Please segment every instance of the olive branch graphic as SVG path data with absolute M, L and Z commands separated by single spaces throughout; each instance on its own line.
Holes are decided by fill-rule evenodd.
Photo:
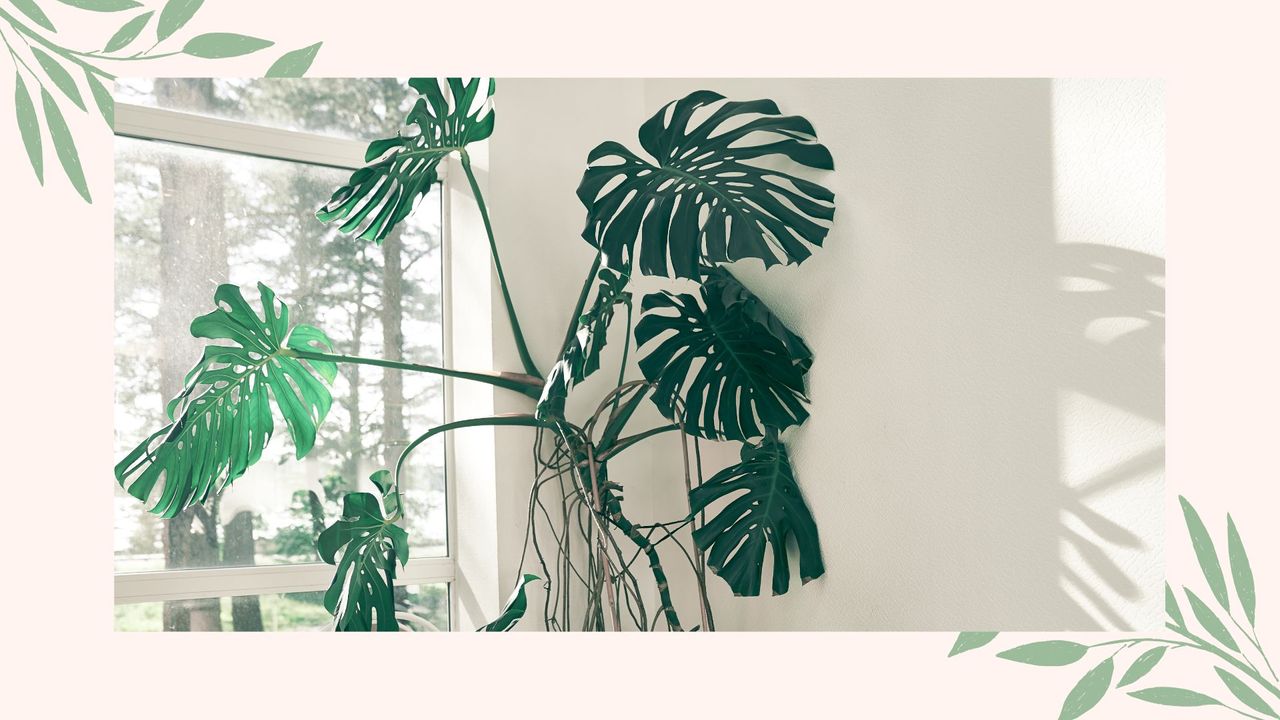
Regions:
M 1280 707 L 1280 680 L 1258 639 L 1256 627 L 1256 596 L 1253 575 L 1243 543 L 1231 516 L 1227 515 L 1227 557 L 1237 607 L 1243 615 L 1244 624 L 1236 616 L 1222 566 L 1209 532 L 1193 506 L 1181 495 L 1179 499 L 1197 561 L 1217 606 L 1236 629 L 1233 634 L 1217 611 L 1186 586 L 1181 589 L 1199 631 L 1188 623 L 1181 604 L 1169 584 L 1165 583 L 1166 627 L 1176 638 L 1139 637 L 1118 639 L 1088 645 L 1062 640 L 1034 642 L 999 652 L 996 657 L 1036 666 L 1066 666 L 1080 661 L 1097 649 L 1105 658 L 1082 676 L 1066 697 L 1059 716 L 1060 720 L 1074 720 L 1095 707 L 1111 689 L 1119 660 L 1134 656 L 1114 686 L 1133 698 L 1163 706 L 1218 706 L 1253 719 L 1280 718 L 1273 706 Z M 1231 704 L 1206 693 L 1190 689 L 1162 686 L 1127 689 L 1150 674 L 1170 652 L 1195 653 L 1210 657 L 1214 671 L 1233 700 Z M 997 632 L 963 632 L 958 635 L 948 657 L 983 647 L 995 640 Z
M 114 101 L 106 84 L 117 77 L 99 67 L 105 64 L 155 60 L 178 55 L 209 59 L 231 58 L 257 52 L 273 46 L 272 41 L 235 33 L 215 32 L 193 35 L 178 49 L 163 49 L 176 46 L 176 37 L 201 8 L 204 0 L 167 0 L 157 12 L 134 0 L 57 0 L 60 4 L 91 13 L 126 13 L 130 16 L 98 50 L 74 50 L 54 41 L 58 29 L 34 0 L 7 0 L 7 4 L 23 16 L 26 22 L 0 4 L 0 36 L 16 72 L 14 101 L 18 130 L 37 180 L 44 184 L 44 157 L 41 120 L 24 74 L 38 90 L 45 130 L 63 170 L 71 184 L 86 202 L 92 203 L 76 145 L 54 92 L 83 112 L 88 111 L 80 83 L 84 85 L 108 127 L 114 126 Z M 268 69 L 265 77 L 301 77 L 309 68 L 321 46 L 320 42 L 281 55 Z M 144 32 L 151 26 L 154 39 L 146 49 L 131 50 L 145 45 Z

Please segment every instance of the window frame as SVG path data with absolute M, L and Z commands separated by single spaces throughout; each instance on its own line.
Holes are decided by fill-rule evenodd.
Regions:
M 126 102 L 116 102 L 114 132 L 116 136 L 174 144 L 229 153 L 354 171 L 365 165 L 364 155 L 368 142 Z M 327 590 L 335 567 L 318 562 L 163 570 L 114 573 L 114 605 Z M 411 557 L 394 581 L 397 586 L 447 584 L 449 629 L 458 627 L 456 485 L 452 434 L 445 434 L 444 454 L 446 531 L 446 555 L 442 557 Z M 440 245 L 441 249 L 442 339 L 445 366 L 452 366 L 453 353 L 451 229 L 450 212 L 452 192 L 449 178 L 458 176 L 452 156 L 438 168 L 441 199 Z M 444 422 L 454 418 L 453 387 L 448 377 L 443 384 Z

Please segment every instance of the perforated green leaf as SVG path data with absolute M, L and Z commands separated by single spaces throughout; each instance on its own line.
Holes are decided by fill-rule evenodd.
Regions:
M 565 403 L 569 390 L 599 368 L 601 353 L 606 344 L 608 330 L 618 304 L 631 304 L 631 294 L 625 290 L 629 277 L 610 268 L 601 268 L 597 275 L 598 283 L 595 299 L 590 308 L 577 319 L 577 330 L 561 357 L 549 374 L 537 406 L 537 417 L 546 419 L 563 417 Z
M 338 223 L 341 232 L 379 243 L 387 236 L 394 226 L 410 214 L 417 200 L 428 192 L 437 180 L 439 163 L 449 155 L 490 136 L 494 126 L 494 115 L 490 101 L 494 88 L 493 80 L 472 79 L 464 83 L 461 79 L 414 78 L 409 81 L 410 86 L 421 95 L 405 120 L 413 134 L 373 141 L 367 148 L 365 159 L 370 164 L 356 171 L 316 214 L 325 223 Z
M 317 549 L 324 562 L 337 565 L 334 579 L 324 597 L 325 608 L 335 616 L 335 631 L 398 631 L 398 623 L 395 618 L 394 587 L 397 561 L 402 568 L 408 562 L 409 544 L 407 531 L 394 524 L 399 500 L 384 469 L 370 478 L 379 489 L 387 514 L 375 494 L 364 492 L 347 493 L 344 497 L 342 517 L 322 532 L 317 540 Z
M 833 169 L 831 154 L 818 142 L 812 125 L 802 117 L 784 116 L 770 99 L 735 103 L 714 92 L 698 91 L 665 106 L 639 129 L 639 143 L 651 157 L 643 158 L 616 142 L 605 142 L 593 149 L 577 193 L 588 212 L 583 238 L 603 251 L 611 268 L 629 269 L 637 258 L 639 273 L 697 279 L 700 266 L 756 257 L 768 265 L 803 262 L 825 239 L 834 213 L 834 195 L 826 188 L 772 166 L 787 160 L 816 169 Z
M 779 441 L 769 438 L 757 444 L 743 444 L 740 462 L 723 470 L 690 492 L 691 513 L 705 512 L 718 500 L 725 499 L 729 502 L 693 533 L 694 542 L 705 552 L 708 566 L 729 584 L 736 596 L 758 596 L 760 590 L 766 546 L 772 549 L 772 590 L 775 595 L 786 593 L 789 587 L 790 573 L 786 547 L 789 539 L 794 539 L 799 551 L 799 569 L 802 583 L 819 577 L 825 573 L 816 525 L 796 483 L 786 447 Z
M 295 350 L 331 350 L 331 342 L 320 330 L 308 325 L 289 326 L 288 309 L 266 285 L 258 284 L 263 315 L 252 308 L 235 285 L 221 285 L 215 293 L 216 310 L 192 321 L 191 331 L 194 337 L 233 343 L 207 345 L 201 359 L 186 376 L 184 390 L 168 404 L 167 413 L 172 422 L 141 443 L 114 467 L 116 479 L 133 496 L 149 502 L 160 487 L 150 511 L 169 518 L 192 504 L 201 503 L 230 484 L 260 459 L 275 429 L 272 413 L 272 401 L 288 427 L 299 459 L 309 452 L 315 441 L 317 425 L 324 420 L 332 401 L 327 385 L 336 377 L 336 366 L 328 362 L 295 358 Z
M 647 295 L 642 302 L 643 315 L 634 332 L 643 355 L 638 364 L 646 379 L 656 384 L 652 397 L 661 412 L 670 419 L 682 418 L 687 432 L 709 438 L 746 440 L 763 436 L 769 427 L 779 431 L 807 420 L 805 377 L 812 364 L 812 355 L 805 343 L 774 316 L 765 305 L 726 271 L 711 271 L 700 290 L 700 300 L 689 294 L 660 293 Z

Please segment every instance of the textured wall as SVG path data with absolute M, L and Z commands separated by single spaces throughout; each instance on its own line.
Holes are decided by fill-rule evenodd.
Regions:
M 735 599 L 720 591 L 715 599 L 721 629 L 898 629 L 1139 627 L 1158 622 L 1162 574 L 1163 394 L 1163 108 L 1159 83 L 1106 81 L 728 80 L 506 81 L 499 84 L 500 125 L 493 142 L 493 204 L 504 247 L 518 246 L 512 265 L 521 298 L 545 298 L 531 313 L 540 358 L 552 352 L 591 253 L 578 238 L 583 213 L 572 193 L 588 149 L 604 138 L 633 144 L 638 125 L 668 100 L 704 86 L 741 99 L 767 97 L 811 120 L 837 161 L 828 181 L 838 197 L 837 220 L 826 247 L 802 266 L 764 272 L 749 262 L 734 271 L 810 343 L 817 357 L 811 376 L 812 419 L 788 436 L 800 481 L 822 534 L 828 575 L 781 598 Z M 622 479 L 637 518 L 679 515 L 682 501 L 672 446 L 637 458 Z M 515 458 L 498 469 L 513 486 L 525 487 Z M 510 501 L 523 509 L 523 491 Z

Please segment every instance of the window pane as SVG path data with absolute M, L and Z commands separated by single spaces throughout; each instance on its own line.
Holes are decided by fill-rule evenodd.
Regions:
M 374 79 L 236 79 L 232 78 L 154 79 L 122 79 L 117 82 L 115 96 L 119 101 L 160 107 L 280 128 L 364 140 L 394 135 L 401 128 L 415 96 L 404 81 L 390 78 Z
M 323 591 L 171 601 L 168 619 L 163 602 L 142 603 L 115 606 L 114 629 L 121 632 L 198 631 L 330 631 L 333 619 L 323 605 Z M 405 628 L 417 631 L 445 631 L 449 629 L 448 600 L 449 584 L 440 584 L 396 587 L 397 612 Z
M 413 218 L 381 247 L 340 235 L 314 218 L 314 212 L 348 176 L 334 169 L 117 137 L 116 155 L 115 448 L 118 459 L 164 424 L 164 403 L 180 390 L 183 376 L 200 356 L 202 343 L 189 336 L 190 320 L 213 309 L 213 292 L 220 282 L 238 283 L 256 306 L 255 283 L 266 282 L 290 308 L 292 321 L 316 324 L 334 340 L 338 354 L 403 358 L 434 364 L 442 363 L 440 205 L 438 189 L 424 198 Z M 313 543 L 319 526 L 338 518 L 342 495 L 353 490 L 372 490 L 368 475 L 392 464 L 408 439 L 443 420 L 442 386 L 437 377 L 344 364 L 332 388 L 334 402 L 311 454 L 299 462 L 282 421 L 263 458 L 219 497 L 172 520 L 155 519 L 137 500 L 116 489 L 115 566 L 120 571 L 317 561 Z M 403 489 L 414 556 L 446 555 L 444 446 L 435 439 L 412 456 Z

